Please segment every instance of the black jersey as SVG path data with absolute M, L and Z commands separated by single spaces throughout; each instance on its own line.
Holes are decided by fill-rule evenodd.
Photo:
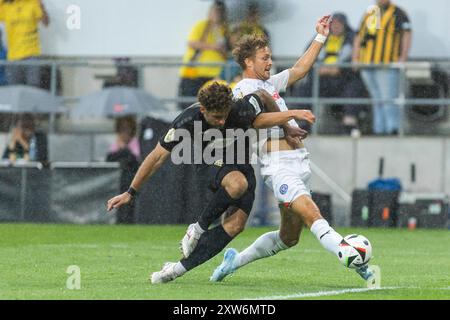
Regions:
M 182 154 L 184 158 L 183 163 L 205 164 L 212 164 L 209 159 L 214 158 L 213 162 L 220 161 L 227 164 L 245 163 L 249 163 L 250 147 L 250 143 L 248 136 L 243 138 L 242 134 L 238 134 L 236 129 L 241 129 L 240 133 L 250 128 L 253 122 L 258 115 L 264 111 L 263 105 L 259 97 L 255 94 L 250 94 L 234 102 L 231 109 L 224 126 L 221 128 L 214 128 L 208 124 L 200 110 L 200 104 L 197 103 L 184 110 L 172 123 L 159 141 L 162 147 L 171 152 L 180 152 L 181 148 L 183 152 L 187 152 L 187 146 L 190 146 L 191 155 Z M 242 142 L 245 150 L 245 159 L 242 158 L 242 148 L 238 147 Z M 233 157 L 226 156 L 233 150 Z

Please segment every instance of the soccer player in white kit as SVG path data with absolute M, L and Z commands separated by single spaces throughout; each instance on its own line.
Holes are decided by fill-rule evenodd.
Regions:
M 308 227 L 324 248 L 332 253 L 337 257 L 339 252 L 339 245 L 343 237 L 333 229 L 321 215 L 318 208 L 311 198 L 309 186 L 309 181 L 311 174 L 309 154 L 301 141 L 294 147 L 282 136 L 279 128 L 273 128 L 260 153 L 261 173 L 265 183 L 272 190 L 280 205 L 281 222 L 279 230 L 263 234 L 252 244 L 240 253 L 236 249 L 230 248 L 225 251 L 223 263 L 214 271 L 210 281 L 219 281 L 237 269 L 253 261 L 270 256 L 296 245 L 299 239 L 303 226 Z M 260 89 L 265 89 L 275 100 L 282 112 L 288 110 L 284 99 L 280 97 L 279 93 L 285 91 L 286 87 L 305 77 L 313 65 L 328 35 L 331 20 L 329 16 L 323 16 L 316 24 L 317 36 L 303 56 L 292 67 L 272 76 L 270 72 L 272 65 L 271 51 L 265 38 L 253 35 L 244 37 L 237 45 L 233 52 L 234 57 L 243 69 L 243 79 L 237 83 L 233 90 L 235 97 L 241 97 Z M 355 271 L 366 281 L 373 276 L 373 272 L 367 265 Z M 291 126 L 298 126 L 295 120 L 290 122 Z

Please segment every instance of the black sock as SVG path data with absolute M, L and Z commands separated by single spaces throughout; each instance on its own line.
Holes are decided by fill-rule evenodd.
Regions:
M 214 195 L 212 199 L 207 205 L 201 213 L 198 222 L 200 226 L 203 230 L 208 230 L 209 226 L 227 210 L 229 206 L 236 204 L 238 201 L 230 197 L 230 196 L 222 186 L 218 191 L 214 193 Z
M 189 257 L 181 260 L 180 261 L 184 268 L 188 271 L 203 263 L 207 261 L 219 253 L 233 238 L 226 233 L 222 225 L 221 225 L 209 230 L 202 234 L 199 240 L 197 245 Z

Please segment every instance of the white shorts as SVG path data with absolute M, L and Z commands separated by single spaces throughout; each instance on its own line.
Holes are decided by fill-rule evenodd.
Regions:
M 287 206 L 291 204 L 295 199 L 303 195 L 311 196 L 309 183 L 311 174 L 309 155 L 305 147 L 300 149 L 284 151 L 272 152 L 265 154 L 260 158 L 261 164 L 261 173 L 265 183 L 274 193 L 275 196 L 279 202 Z

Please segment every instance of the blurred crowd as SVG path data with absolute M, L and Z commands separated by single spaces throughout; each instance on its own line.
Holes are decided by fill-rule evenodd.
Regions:
M 324 116 L 331 115 L 341 128 L 340 133 L 350 134 L 360 130 L 361 122 L 369 116 L 371 120 L 371 128 L 366 132 L 381 135 L 397 134 L 400 125 L 399 106 L 389 100 L 397 99 L 399 92 L 399 70 L 388 68 L 367 68 L 337 67 L 337 63 L 380 65 L 407 61 L 411 41 L 411 26 L 407 13 L 389 0 L 375 0 L 372 12 L 363 12 L 359 29 L 352 28 L 345 13 L 337 12 L 332 15 L 331 33 L 325 44 L 318 61 L 321 66 L 319 70 L 319 97 L 356 98 L 372 97 L 374 101 L 372 107 L 345 103 L 326 107 Z M 196 22 L 192 27 L 187 38 L 187 45 L 183 58 L 184 65 L 180 68 L 178 93 L 180 100 L 178 106 L 181 111 L 192 103 L 188 98 L 195 97 L 200 87 L 212 79 L 223 79 L 232 84 L 240 80 L 242 70 L 233 60 L 231 53 L 236 42 L 245 35 L 254 34 L 263 35 L 270 40 L 270 35 L 263 22 L 264 15 L 259 1 L 247 0 L 240 19 L 229 19 L 226 2 L 222 0 L 214 0 L 206 17 Z M 25 65 L 16 65 L 0 66 L 0 85 L 15 85 L 20 84 L 44 88 L 48 85 L 43 68 L 32 63 L 41 57 L 41 46 L 39 32 L 41 26 L 49 26 L 50 18 L 42 0 L 0 0 L 0 23 L 3 27 L 0 31 L 0 58 L 8 61 L 25 63 Z M 3 157 L 11 160 L 20 158 L 41 159 L 38 155 L 31 153 L 30 146 L 35 125 L 31 115 L 16 117 Z M 119 86 L 138 87 L 138 70 L 126 64 L 130 60 L 125 58 L 116 60 L 118 72 L 116 77 L 105 82 L 104 87 Z M 307 78 L 287 94 L 293 97 L 313 97 L 314 79 L 310 73 Z M 114 148 L 117 152 L 130 145 L 127 137 L 128 142 L 116 143 Z M 138 154 L 132 147 L 124 158 L 129 158 Z M 297 108 L 312 108 L 309 104 L 290 106 Z M 123 130 L 123 126 L 118 126 L 118 131 Z
M 183 57 L 183 63 L 187 64 L 180 69 L 180 73 L 179 96 L 185 96 L 190 97 L 195 96 L 200 88 L 207 82 L 213 79 L 221 79 L 233 82 L 239 81 L 241 71 L 239 66 L 235 64 L 231 54 L 233 47 L 242 36 L 250 34 L 264 35 L 269 39 L 269 33 L 262 23 L 259 9 L 257 1 L 248 3 L 244 20 L 232 24 L 228 21 L 226 4 L 222 1 L 215 1 L 209 10 L 207 18 L 199 21 L 192 27 L 187 40 L 187 49 Z M 182 103 L 179 106 L 182 110 L 192 103 Z M 213 64 L 223 64 L 229 62 L 230 68 Z M 196 65 L 191 63 L 202 63 L 207 65 Z
M 364 98 L 369 96 L 376 101 L 370 109 L 363 105 L 345 104 L 327 106 L 324 116 L 328 113 L 334 116 L 333 120 L 340 122 L 341 130 L 334 133 L 361 134 L 360 127 L 362 121 L 370 116 L 372 124 L 370 130 L 363 133 L 371 133 L 379 135 L 397 135 L 400 125 L 399 106 L 392 102 L 399 95 L 399 70 L 387 68 L 356 68 L 335 66 L 339 63 L 377 65 L 405 62 L 408 58 L 411 41 L 411 26 L 407 13 L 389 0 L 376 0 L 376 4 L 371 11 L 364 12 L 358 30 L 354 30 L 349 24 L 345 13 L 337 12 L 332 15 L 331 33 L 317 62 L 322 65 L 319 70 L 319 96 L 338 98 Z M 240 69 L 231 57 L 233 46 L 245 34 L 257 34 L 264 35 L 270 40 L 268 31 L 263 24 L 261 12 L 257 1 L 247 1 L 245 18 L 241 21 L 231 23 L 227 18 L 227 9 L 224 1 L 216 0 L 212 5 L 206 19 L 198 21 L 192 28 L 187 39 L 187 48 L 183 58 L 185 64 L 180 71 L 179 97 L 194 97 L 201 86 L 214 79 L 222 79 L 234 83 L 240 80 Z M 312 97 L 314 80 L 310 72 L 309 77 L 289 93 L 294 97 Z M 184 109 L 191 103 L 180 103 L 179 108 Z M 301 105 L 298 108 L 311 108 L 311 106 Z M 219 65 L 227 62 L 224 68 Z M 198 66 L 194 63 L 204 63 Z

